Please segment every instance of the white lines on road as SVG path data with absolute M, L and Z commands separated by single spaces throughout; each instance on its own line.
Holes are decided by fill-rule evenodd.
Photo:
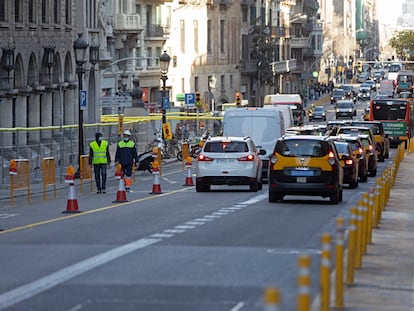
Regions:
M 182 225 L 175 226 L 175 229 L 185 229 L 183 230 L 190 229 L 194 229 L 195 227 L 196 226 L 183 225 Z
M 21 286 L 0 295 L 0 310 L 3 310 L 22 301 L 44 292 L 69 280 L 114 260 L 138 250 L 159 242 L 159 239 L 146 239 L 144 238 L 115 248 L 84 260 L 62 269 L 56 272 L 27 284 Z
M 244 302 L 240 302 L 238 303 L 231 309 L 229 310 L 232 311 L 237 311 L 241 310 L 241 308 L 245 305 Z
M 149 237 L 154 238 L 160 238 L 158 239 L 166 238 L 170 238 L 174 236 L 174 234 L 160 233 L 156 233 L 154 234 L 153 234 Z
M 186 231 L 187 230 L 177 229 L 167 229 L 162 232 L 167 233 L 173 233 L 171 234 L 178 233 L 182 233 Z

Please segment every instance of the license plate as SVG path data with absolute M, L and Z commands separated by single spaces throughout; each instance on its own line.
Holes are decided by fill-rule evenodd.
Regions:
M 306 183 L 306 177 L 297 177 L 297 183 Z

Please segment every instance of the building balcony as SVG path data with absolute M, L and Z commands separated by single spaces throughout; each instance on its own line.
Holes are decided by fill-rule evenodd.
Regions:
M 308 44 L 309 38 L 305 37 L 292 37 L 290 43 L 291 48 L 295 49 L 299 49 L 308 48 L 309 46 L 309 42 Z
M 321 57 L 323 54 L 322 50 L 319 50 L 311 48 L 304 48 L 302 52 L 303 57 Z
M 134 33 L 139 32 L 143 30 L 143 28 L 141 24 L 140 15 L 136 14 L 129 15 L 123 14 L 118 14 L 114 16 L 114 30 L 117 31 L 136 32 Z
M 289 60 L 285 60 L 271 63 L 272 67 L 272 71 L 276 74 L 280 74 L 289 72 L 297 70 L 296 69 L 296 59 L 291 59 Z
M 151 39 L 157 40 L 161 39 L 163 40 L 168 39 L 165 37 L 168 37 L 170 33 L 170 28 L 159 25 L 152 25 L 146 29 L 146 36 L 145 38 L 146 40 Z
M 256 74 L 257 72 L 257 60 L 251 59 L 253 60 L 241 60 L 240 63 L 240 70 L 242 74 Z

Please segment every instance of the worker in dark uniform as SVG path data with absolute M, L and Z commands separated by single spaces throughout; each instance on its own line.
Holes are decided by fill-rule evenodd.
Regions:
M 94 173 L 97 190 L 97 193 L 106 193 L 107 166 L 111 161 L 109 150 L 109 146 L 108 141 L 103 139 L 103 134 L 98 131 L 95 135 L 95 140 L 90 143 L 89 160 L 89 165 L 93 166 Z
M 134 162 L 138 164 L 138 157 L 135 142 L 131 140 L 131 133 L 129 130 L 125 130 L 123 134 L 122 140 L 118 143 L 115 156 L 115 162 L 120 163 L 122 168 L 122 171 L 124 175 L 125 186 L 125 190 L 129 192 L 132 183 L 131 179 L 132 173 L 132 169 Z

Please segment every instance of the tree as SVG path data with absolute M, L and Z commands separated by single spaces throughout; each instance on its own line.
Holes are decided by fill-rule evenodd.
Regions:
M 390 42 L 391 47 L 394 48 L 398 57 L 403 60 L 414 60 L 414 30 L 403 30 L 398 32 L 395 36 L 391 38 L 389 44 Z

